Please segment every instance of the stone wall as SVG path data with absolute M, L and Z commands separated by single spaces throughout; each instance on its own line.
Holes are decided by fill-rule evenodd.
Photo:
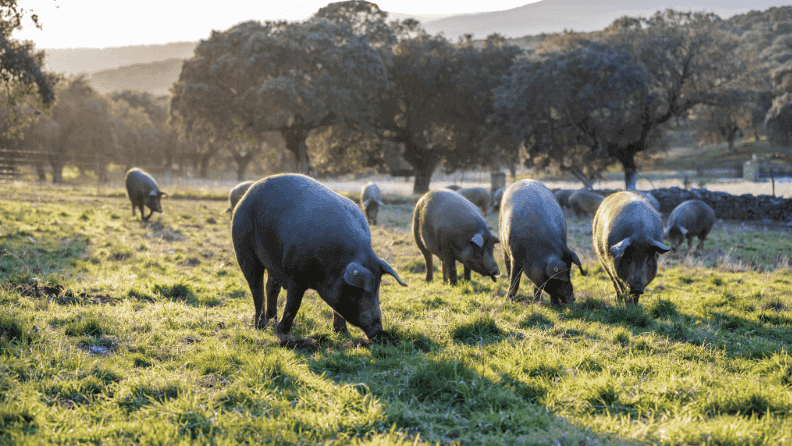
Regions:
M 761 195 L 744 194 L 738 196 L 723 192 L 704 189 L 697 189 L 687 190 L 676 187 L 650 190 L 660 204 L 660 211 L 667 216 L 676 206 L 685 201 L 692 199 L 700 200 L 708 204 L 715 211 L 717 218 L 728 220 L 757 220 L 787 222 L 792 221 L 792 199 Z M 593 191 L 606 196 L 619 191 L 611 189 L 598 189 Z

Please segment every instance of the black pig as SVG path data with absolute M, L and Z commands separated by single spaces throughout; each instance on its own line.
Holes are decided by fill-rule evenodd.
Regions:
M 362 187 L 361 196 L 361 205 L 368 221 L 370 225 L 377 225 L 377 218 L 379 209 L 383 204 L 381 196 L 381 192 L 378 186 L 372 182 L 369 182 Z
M 253 181 L 246 181 L 236 185 L 230 190 L 229 195 L 229 208 L 223 213 L 232 213 L 236 205 L 239 201 L 244 195 L 247 191 L 255 182 Z
M 578 266 L 582 274 L 586 274 L 576 253 L 567 247 L 567 230 L 563 212 L 552 192 L 541 183 L 533 180 L 520 180 L 510 185 L 504 193 L 499 218 L 499 231 L 503 241 L 504 257 L 510 282 L 507 297 L 514 298 L 519 288 L 522 272 L 534 283 L 534 300 L 541 300 L 542 289 L 549 294 L 553 305 L 567 304 L 574 301 L 573 288 L 570 277 L 572 263 Z
M 618 301 L 628 290 L 630 295 L 626 300 L 637 304 L 640 295 L 644 293 L 645 287 L 655 278 L 657 271 L 657 258 L 667 252 L 671 249 L 662 243 L 663 229 L 659 216 L 650 203 L 639 195 L 632 192 L 621 191 L 613 194 L 604 199 L 594 218 L 592 226 L 592 244 L 600 262 L 612 281 Z
M 161 202 L 161 197 L 168 195 L 160 191 L 156 182 L 149 174 L 138 168 L 132 168 L 126 173 L 125 182 L 127 193 L 132 205 L 132 215 L 135 215 L 136 207 L 140 208 L 141 217 L 143 221 L 148 221 L 154 211 L 162 213 Z M 144 205 L 151 209 L 148 216 L 144 216 Z
M 392 275 L 401 286 L 406 286 L 391 267 L 373 252 L 369 227 L 361 210 L 354 202 L 332 191 L 320 183 L 304 175 L 284 174 L 271 176 L 255 183 L 237 205 L 232 221 L 232 239 L 238 262 L 251 290 L 255 308 L 255 327 L 264 329 L 268 320 L 276 317 L 278 293 L 282 287 L 287 289 L 287 298 L 283 316 L 276 328 L 276 334 L 289 334 L 305 291 L 313 288 L 334 311 L 333 329 L 338 332 L 346 331 L 346 321 L 362 329 L 370 340 L 384 333 L 379 302 L 379 291 L 382 274 Z M 266 286 L 267 302 L 265 309 L 263 275 L 266 270 L 268 274 Z
M 455 192 L 440 190 L 426 193 L 418 202 L 414 210 L 412 228 L 416 243 L 426 262 L 426 282 L 432 281 L 433 275 L 433 255 L 437 255 L 441 260 L 444 280 L 456 285 L 457 280 L 456 261 L 460 261 L 464 266 L 464 279 L 470 280 L 471 270 L 485 276 L 490 276 L 494 282 L 501 273 L 493 256 L 494 244 L 501 241 L 490 232 L 481 214 L 473 203 Z

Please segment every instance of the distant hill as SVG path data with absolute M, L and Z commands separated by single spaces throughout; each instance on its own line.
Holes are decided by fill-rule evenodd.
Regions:
M 697 10 L 713 11 L 723 19 L 752 10 L 764 10 L 774 6 L 782 6 L 789 5 L 789 1 L 759 0 L 748 2 L 741 0 L 619 0 L 606 1 L 576 0 L 541 0 L 541 1 L 508 10 L 455 16 L 434 20 L 424 23 L 425 28 L 432 34 L 443 32 L 446 37 L 453 40 L 466 33 L 471 33 L 479 39 L 496 32 L 507 37 L 517 37 L 547 33 L 556 33 L 568 29 L 583 32 L 599 30 L 608 26 L 617 18 L 625 15 L 634 16 L 648 16 L 659 10 L 670 8 L 682 11 Z
M 473 33 L 476 39 L 482 39 L 494 31 L 509 37 L 509 42 L 525 49 L 532 49 L 546 37 L 542 34 L 572 29 L 583 32 L 601 30 L 623 15 L 648 16 L 659 10 L 671 7 L 680 10 L 706 10 L 716 12 L 723 18 L 731 17 L 726 26 L 747 42 L 758 42 L 757 53 L 762 56 L 766 53 L 785 58 L 767 65 L 772 68 L 791 56 L 775 48 L 786 41 L 774 37 L 788 35 L 792 32 L 790 8 L 772 8 L 780 2 L 768 0 L 757 0 L 747 8 L 744 1 L 728 0 L 703 0 L 684 5 L 662 0 L 613 0 L 595 3 L 589 0 L 541 0 L 541 1 L 505 11 L 460 15 L 442 18 L 437 15 L 413 15 L 405 13 L 389 13 L 391 19 L 413 17 L 422 22 L 431 33 L 444 32 L 445 36 L 453 40 L 464 33 Z M 148 92 L 156 96 L 166 95 L 180 74 L 183 60 L 192 57 L 198 42 L 178 42 L 158 45 L 144 45 L 109 48 L 46 49 L 48 70 L 69 74 L 87 74 L 93 87 L 103 93 L 128 89 Z
M 164 61 L 171 59 L 186 59 L 191 57 L 198 42 L 175 42 L 157 45 L 143 45 L 105 48 L 100 49 L 94 48 L 44 49 L 47 55 L 46 60 L 47 70 L 71 75 L 88 74 L 105 70 L 110 70 L 130 65 Z
M 184 58 L 172 58 L 167 60 L 141 64 L 135 64 L 114 69 L 101 71 L 90 74 L 88 78 L 92 86 L 99 92 L 105 94 L 115 91 L 131 90 L 151 93 L 153 96 L 170 95 L 169 90 L 178 79 L 184 62 Z

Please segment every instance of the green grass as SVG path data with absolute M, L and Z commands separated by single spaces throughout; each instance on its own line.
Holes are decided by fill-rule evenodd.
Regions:
M 507 282 L 478 276 L 453 288 L 441 282 L 439 272 L 427 285 L 424 265 L 410 232 L 410 203 L 386 204 L 372 232 L 375 252 L 394 267 L 410 287 L 402 288 L 385 275 L 380 295 L 383 318 L 391 342 L 370 345 L 357 327 L 341 335 L 332 331 L 332 310 L 312 291 L 307 293 L 294 324 L 293 337 L 312 341 L 284 348 L 271 327 L 258 331 L 252 328 L 253 307 L 248 289 L 234 258 L 224 200 L 163 199 L 163 211 L 145 225 L 132 216 L 125 196 L 101 196 L 44 187 L 30 193 L 13 195 L 1 187 L 0 211 L 0 444 L 74 443 L 157 444 L 456 444 L 780 444 L 792 442 L 792 273 L 787 255 L 792 249 L 788 230 L 719 221 L 699 257 L 662 256 L 660 271 L 636 308 L 614 303 L 612 286 L 592 253 L 590 220 L 568 216 L 570 246 L 578 253 L 590 275 L 572 274 L 577 300 L 567 309 L 531 303 L 531 286 L 525 277 L 516 301 L 506 300 Z M 487 217 L 490 228 L 497 228 L 497 215 Z M 502 265 L 502 249 L 496 246 L 496 257 Z M 279 316 L 286 296 L 281 292 Z

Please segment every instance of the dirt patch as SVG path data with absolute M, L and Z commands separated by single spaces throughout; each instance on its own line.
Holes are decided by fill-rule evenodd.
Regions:
M 189 258 L 179 263 L 180 266 L 187 267 L 193 267 L 197 266 L 201 264 L 201 262 L 199 259 L 192 257 L 194 258 Z

